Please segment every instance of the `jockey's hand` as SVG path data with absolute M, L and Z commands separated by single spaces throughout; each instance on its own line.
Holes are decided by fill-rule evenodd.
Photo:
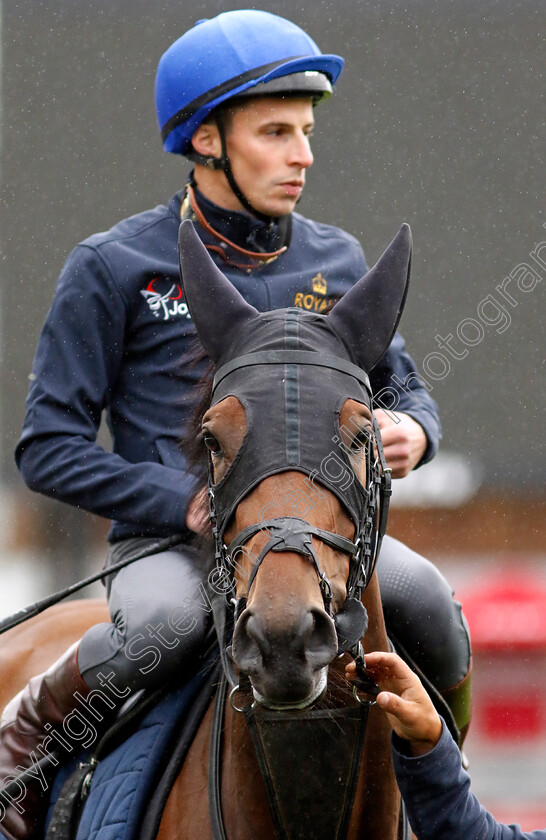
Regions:
M 193 497 L 188 506 L 186 514 L 186 527 L 195 533 L 204 534 L 210 529 L 208 502 L 208 491 L 205 486 Z
M 365 655 L 366 670 L 379 686 L 381 690 L 376 699 L 377 704 L 386 711 L 390 724 L 399 737 L 410 742 L 410 750 L 414 756 L 422 755 L 430 751 L 439 741 L 442 731 L 442 722 L 419 678 L 397 654 L 384 652 L 370 652 Z M 356 665 L 352 661 L 345 670 L 348 679 L 356 675 Z
M 379 409 L 374 412 L 379 424 L 387 466 L 391 468 L 393 478 L 401 478 L 405 476 L 419 463 L 427 447 L 428 442 L 422 426 L 410 416 L 401 412 L 389 412 Z

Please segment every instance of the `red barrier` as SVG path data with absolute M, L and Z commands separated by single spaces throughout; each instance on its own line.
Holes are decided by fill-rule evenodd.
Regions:
M 474 712 L 472 729 L 479 737 L 496 742 L 500 740 L 527 740 L 546 737 L 546 587 L 541 579 L 529 576 L 519 576 L 515 568 L 510 575 L 505 573 L 493 576 L 484 584 L 471 590 L 462 598 L 465 614 L 469 624 L 474 655 Z

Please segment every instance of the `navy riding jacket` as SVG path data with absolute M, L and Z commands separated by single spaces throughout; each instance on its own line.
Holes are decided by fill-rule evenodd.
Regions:
M 132 536 L 165 536 L 184 531 L 187 506 L 198 488 L 178 445 L 195 402 L 195 387 L 205 367 L 184 363 L 197 339 L 180 284 L 177 248 L 182 196 L 180 192 L 168 203 L 124 220 L 108 231 L 91 236 L 76 247 L 65 264 L 37 346 L 22 435 L 16 449 L 16 462 L 29 488 L 113 520 L 109 540 Z M 212 257 L 249 303 L 261 310 L 298 306 L 320 312 L 325 311 L 368 270 L 358 241 L 339 229 L 293 214 L 291 244 L 285 253 L 268 264 L 252 270 L 227 264 L 219 253 L 212 252 Z M 434 456 L 441 433 L 436 405 L 414 374 L 415 366 L 397 333 L 389 350 L 370 375 L 375 394 L 386 388 L 385 407 L 393 406 L 392 388 L 400 394 L 396 409 L 408 413 L 424 427 L 429 443 L 422 463 Z M 227 213 L 200 196 L 199 202 L 215 229 L 250 250 L 272 250 L 274 230 L 245 214 Z M 112 436 L 112 451 L 107 451 L 96 442 L 103 411 Z M 205 244 L 219 244 L 198 223 L 196 227 Z M 408 383 L 403 389 L 392 377 Z
M 393 735 L 393 753 L 396 776 L 407 810 L 412 829 L 419 840 L 546 840 L 546 829 L 524 833 L 518 825 L 504 825 L 497 822 L 494 818 L 479 802 L 470 790 L 470 777 L 461 764 L 461 754 L 444 723 L 441 739 L 432 751 L 422 756 L 414 757 L 408 755 L 406 742 Z

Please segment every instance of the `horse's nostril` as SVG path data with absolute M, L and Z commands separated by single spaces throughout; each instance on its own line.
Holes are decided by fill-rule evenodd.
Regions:
M 262 667 L 264 662 L 271 653 L 271 644 L 265 636 L 261 620 L 258 616 L 254 615 L 251 610 L 246 609 L 237 622 L 234 630 L 232 647 L 234 661 L 241 670 L 247 674 L 255 673 L 257 668 Z
M 246 622 L 246 629 L 247 633 L 256 643 L 264 660 L 267 660 L 271 655 L 271 644 L 266 635 L 264 629 L 261 619 L 257 616 L 253 614 L 250 614 Z
M 317 669 L 328 665 L 334 657 L 337 650 L 337 638 L 334 621 L 328 616 L 326 612 L 320 609 L 311 609 L 307 614 L 307 621 L 310 627 L 306 632 L 305 644 L 306 650 L 306 655 L 310 663 Z
M 297 623 L 273 629 L 265 626 L 260 616 L 247 609 L 241 616 L 236 625 L 233 640 L 233 658 L 238 667 L 251 676 L 276 667 L 278 657 L 273 657 L 273 650 L 284 650 L 284 655 L 293 665 L 297 660 L 299 669 L 306 663 L 311 674 L 328 665 L 337 653 L 337 637 L 333 620 L 322 609 L 311 609 L 302 613 Z

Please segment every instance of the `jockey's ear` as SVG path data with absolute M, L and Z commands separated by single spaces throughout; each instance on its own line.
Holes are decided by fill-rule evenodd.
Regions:
M 249 319 L 257 316 L 258 312 L 254 307 L 247 303 L 238 291 L 213 262 L 206 248 L 195 231 L 192 220 L 184 220 L 180 226 L 178 243 L 179 249 L 180 271 L 186 301 L 200 339 L 207 353 L 214 363 L 218 361 L 223 352 L 230 347 L 235 332 L 239 331 Z
M 193 148 L 197 153 L 207 157 L 221 157 L 222 153 L 222 143 L 217 125 L 213 122 L 204 122 L 198 127 L 193 136 L 191 142 Z
M 409 283 L 412 246 L 412 239 L 410 226 L 404 223 L 395 237 L 373 268 L 337 302 L 327 317 L 336 333 L 365 370 L 369 372 L 384 354 L 391 342 L 401 317 L 405 302 Z

